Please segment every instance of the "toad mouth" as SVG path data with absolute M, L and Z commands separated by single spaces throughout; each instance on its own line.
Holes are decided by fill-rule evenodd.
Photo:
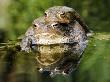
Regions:
M 63 36 L 51 36 L 53 37 L 47 36 L 43 36 L 39 37 L 36 37 L 36 44 L 37 44 L 41 45 L 39 44 L 44 45 L 59 44 L 71 44 L 76 43 L 76 42 L 72 36 L 72 38 Z

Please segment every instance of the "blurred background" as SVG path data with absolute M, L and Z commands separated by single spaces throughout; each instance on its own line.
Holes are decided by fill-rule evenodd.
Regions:
M 47 82 L 51 81 L 58 82 L 110 82 L 110 0 L 0 0 L 0 42 L 4 42 L 8 40 L 15 40 L 21 35 L 25 33 L 27 28 L 31 25 L 33 20 L 40 16 L 43 16 L 46 9 L 50 7 L 59 5 L 63 5 L 74 8 L 81 16 L 89 27 L 95 34 L 96 32 L 95 38 L 91 39 L 89 43 L 88 47 L 85 52 L 80 65 L 76 71 L 70 76 L 65 78 L 66 77 L 61 76 L 57 76 L 54 78 L 45 77 L 41 77 L 30 71 L 29 70 L 31 69 L 27 69 L 29 72 L 30 76 L 27 75 L 20 76 L 24 78 L 24 80 L 16 81 L 12 80 L 9 82 L 38 82 L 36 81 L 43 82 Z M 22 64 L 19 70 L 23 71 L 23 67 Z M 22 59 L 22 56 L 20 60 L 25 59 L 24 56 Z M 25 62 L 24 66 L 26 63 L 26 61 L 22 61 L 20 62 Z M 28 80 L 25 79 L 29 79 L 29 76 L 32 79 Z M 0 78 L 0 82 L 2 82 L 1 80 Z M 31 59 L 30 60 L 32 63 Z M 2 78 L 1 76 L 3 75 L 0 76 Z

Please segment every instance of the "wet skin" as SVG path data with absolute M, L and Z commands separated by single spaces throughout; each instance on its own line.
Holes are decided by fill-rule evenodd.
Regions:
M 72 70 L 76 69 L 76 67 L 84 50 L 86 47 L 87 42 L 87 37 L 85 31 L 80 24 L 76 21 L 73 22 L 68 24 L 63 24 L 55 21 L 49 22 L 50 23 L 45 22 L 44 17 L 40 17 L 40 18 L 35 19 L 32 25 L 27 31 L 21 43 L 21 47 L 23 51 L 24 50 L 28 52 L 34 50 L 37 55 L 36 58 L 38 63 L 37 66 L 40 72 L 46 71 L 50 71 L 50 75 L 63 74 L 63 75 L 71 73 Z
M 82 26 L 86 33 L 89 33 L 90 31 L 88 28 L 88 27 L 78 13 L 72 8 L 64 6 L 56 6 L 52 7 L 46 10 L 45 13 L 45 21 L 48 22 L 52 21 L 56 21 L 60 23 L 64 23 L 68 24 L 73 22 L 75 20 Z

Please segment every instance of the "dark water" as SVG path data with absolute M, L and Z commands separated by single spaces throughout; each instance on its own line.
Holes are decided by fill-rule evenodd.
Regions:
M 28 53 L 21 52 L 17 52 L 14 50 L 10 50 L 10 48 L 7 52 L 3 51 L 0 51 L 0 82 L 110 82 L 110 35 L 105 33 L 98 33 L 100 34 L 96 34 L 89 42 L 89 44 L 85 51 L 81 60 L 82 60 L 79 66 L 76 71 L 71 74 L 70 76 L 66 76 L 58 75 L 52 78 L 51 77 L 46 74 L 48 73 L 40 74 L 36 69 L 36 63 L 37 65 L 36 59 L 36 55 L 32 53 L 28 54 Z
M 6 51 L 8 52 L 2 51 L 0 53 L 0 82 L 38 82 L 36 81 L 43 82 L 47 82 L 49 81 L 54 82 L 56 77 L 54 78 L 50 77 L 47 73 L 40 74 L 37 70 L 36 67 L 37 69 L 36 65 L 37 63 L 35 57 L 36 59 L 36 55 L 32 53 L 28 54 L 30 53 L 18 52 L 17 52 L 13 50 L 9 49 L 9 50 Z M 63 76 L 62 78 L 64 78 Z

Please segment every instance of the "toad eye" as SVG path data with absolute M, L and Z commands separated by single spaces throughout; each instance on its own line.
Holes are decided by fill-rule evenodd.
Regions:
M 44 13 L 44 16 L 47 17 L 47 13 Z
M 36 28 L 40 25 L 37 24 L 33 24 L 33 27 Z
M 34 24 L 34 27 L 36 27 L 38 26 Z
M 63 18 L 64 18 L 66 14 L 65 13 L 65 12 L 61 13 L 60 12 L 60 17 Z

